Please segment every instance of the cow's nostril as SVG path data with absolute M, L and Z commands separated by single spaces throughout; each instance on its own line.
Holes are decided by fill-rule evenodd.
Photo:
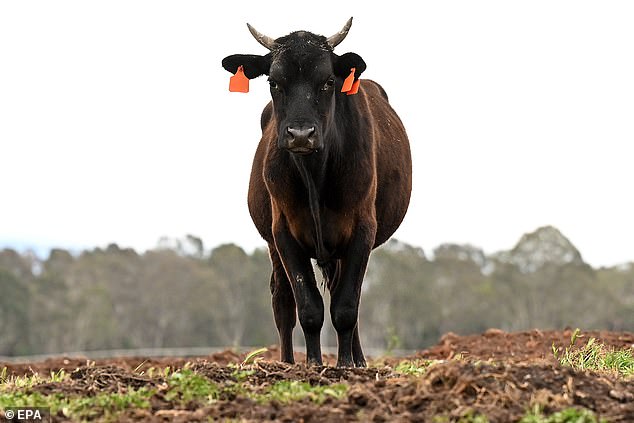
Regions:
M 314 150 L 316 145 L 316 131 L 314 126 L 295 126 L 297 127 L 289 126 L 286 130 L 286 148 L 292 150 Z
M 297 128 L 293 127 L 287 127 L 287 132 L 292 138 L 297 139 L 306 139 L 315 134 L 315 127 L 301 127 Z

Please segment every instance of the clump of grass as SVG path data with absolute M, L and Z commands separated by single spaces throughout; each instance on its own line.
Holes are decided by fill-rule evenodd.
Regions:
M 417 376 L 421 376 L 426 373 L 430 366 L 439 362 L 436 360 L 429 360 L 417 359 L 415 360 L 404 360 L 394 367 L 394 371 L 401 374 L 408 375 Z
M 222 390 L 215 384 L 202 375 L 196 373 L 190 369 L 185 368 L 169 375 L 167 379 L 167 383 L 169 387 L 168 391 L 165 396 L 168 401 L 177 399 L 184 403 L 203 400 L 210 403 L 218 399 Z
M 66 373 L 64 369 L 61 369 L 56 372 L 51 371 L 50 373 L 50 377 L 49 381 L 52 382 L 57 383 L 62 382 L 69 378 L 70 374 Z
M 50 408 L 52 414 L 60 413 L 69 418 L 76 420 L 92 419 L 97 417 L 114 421 L 119 412 L 132 408 L 142 408 L 146 409 L 150 407 L 150 398 L 156 393 L 155 389 L 144 388 L 136 389 L 129 388 L 124 393 L 102 393 L 92 396 L 66 395 L 59 393 L 48 395 L 43 395 L 38 392 L 29 392 L 29 388 L 33 387 L 38 384 L 51 381 L 60 382 L 69 377 L 67 373 L 62 371 L 51 373 L 50 378 L 43 378 L 36 374 L 28 376 L 7 377 L 5 372 L 1 372 L 3 382 L 0 386 L 0 408 L 13 407 L 43 407 Z M 174 401 L 186 404 L 193 401 L 198 402 L 209 403 L 218 399 L 224 390 L 212 381 L 188 368 L 184 368 L 178 371 L 173 371 L 168 367 L 164 369 L 149 369 L 148 373 L 164 378 L 167 386 L 165 396 L 168 401 Z M 235 390 L 236 386 L 228 388 Z
M 255 370 L 251 369 L 243 369 L 237 368 L 232 372 L 232 376 L 235 380 L 237 383 L 241 383 L 248 379 L 248 377 L 254 374 L 255 374 Z
M 150 408 L 150 398 L 155 394 L 154 390 L 143 388 L 136 390 L 130 390 L 124 393 L 102 393 L 98 394 L 93 397 L 73 397 L 68 400 L 68 405 L 62 408 L 62 413 L 68 417 L 83 419 L 88 419 L 103 416 L 105 420 L 114 417 L 123 410 L 141 408 L 146 409 Z
M 609 369 L 616 370 L 620 374 L 626 377 L 630 377 L 634 376 L 634 358 L 633 354 L 631 350 L 618 350 L 614 351 L 611 351 L 607 353 L 604 359 L 605 366 Z
M 607 423 L 607 421 L 603 419 L 597 419 L 596 415 L 591 411 L 586 409 L 570 408 L 545 416 L 540 405 L 535 405 L 518 423 Z
M 69 378 L 69 374 L 62 369 L 56 372 L 51 371 L 49 377 L 43 377 L 38 373 L 33 373 L 32 375 L 18 376 L 7 376 L 8 371 L 5 366 L 0 372 L 0 392 L 5 391 L 10 391 L 15 389 L 30 388 L 39 384 L 53 382 L 62 382 Z
M 247 355 L 241 364 L 242 367 L 255 363 L 255 361 L 259 358 L 261 357 L 258 357 L 269 350 L 265 347 L 262 348 L 258 349 L 257 349 L 247 354 Z
M 148 375 L 146 376 L 152 379 L 157 378 L 167 379 L 173 371 L 170 366 L 165 366 L 167 367 L 161 368 L 151 367 L 144 371 L 139 372 L 140 375 Z
M 401 340 L 397 333 L 395 328 L 391 325 L 387 330 L 386 339 L 387 343 L 387 347 L 384 355 L 391 356 L 395 350 L 401 348 L 402 344 Z
M 490 423 L 487 417 L 481 414 L 474 413 L 470 411 L 466 414 L 458 419 L 456 423 Z M 452 420 L 447 416 L 435 416 L 433 419 L 433 423 L 449 423 L 456 420 Z
M 526 413 L 518 423 L 608 423 L 603 419 L 598 419 L 592 411 L 586 409 L 570 408 L 548 415 L 544 415 L 542 406 L 536 405 Z M 458 419 L 456 423 L 489 423 L 488 419 L 485 415 L 469 412 Z M 448 423 L 455 420 L 443 415 L 433 417 L 433 423 Z
M 631 350 L 617 350 L 613 348 L 609 348 L 602 343 L 598 342 L 595 338 L 590 338 L 585 345 L 578 347 L 575 346 L 576 340 L 583 337 L 577 328 L 572 335 L 570 344 L 563 352 L 553 344 L 552 348 L 554 357 L 558 360 L 561 365 L 570 367 L 576 370 L 590 370 L 604 372 L 614 372 L 621 376 L 627 377 L 634 376 L 634 357 Z
M 52 403 L 59 403 L 54 399 L 48 397 L 36 392 L 36 393 L 27 394 L 20 390 L 13 392 L 0 392 L 0 410 L 9 407 L 52 407 Z
M 483 415 L 479 414 L 474 414 L 470 413 L 466 415 L 461 417 L 458 421 L 458 423 L 489 423 L 489 421 L 487 417 Z
M 284 404 L 286 404 L 308 398 L 312 401 L 318 404 L 322 404 L 329 397 L 337 399 L 341 399 L 346 395 L 348 387 L 343 384 L 335 384 L 322 386 L 320 385 L 312 386 L 306 382 L 284 380 L 276 383 L 263 393 L 256 394 L 252 396 L 257 402 L 269 402 L 274 400 Z
M 60 393 L 49 395 L 43 395 L 38 392 L 28 393 L 22 390 L 11 392 L 0 393 L 0 408 L 17 407 L 40 407 L 49 408 L 54 416 L 60 412 L 66 417 L 76 420 L 83 420 L 103 416 L 105 420 L 112 419 L 120 412 L 129 408 L 150 408 L 150 396 L 154 395 L 154 391 L 144 388 L 136 390 L 131 389 L 124 393 L 101 393 L 94 396 L 75 396 L 69 397 Z

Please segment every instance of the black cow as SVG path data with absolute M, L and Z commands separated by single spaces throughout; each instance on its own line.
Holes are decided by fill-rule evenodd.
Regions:
M 357 81 L 367 65 L 357 53 L 335 54 L 332 50 L 346 37 L 352 22 L 352 17 L 340 32 L 328 38 L 305 31 L 298 31 L 274 40 L 246 24 L 256 40 L 270 51 L 267 55 L 230 55 L 221 62 L 226 71 L 236 73 L 241 65 L 247 78 L 254 78 L 263 74 L 268 75 L 272 100 L 264 109 L 261 117 L 262 137 L 254 157 L 248 195 L 248 205 L 252 219 L 261 235 L 268 243 L 273 270 L 270 283 L 274 315 L 280 338 L 282 361 L 293 363 L 292 331 L 296 322 L 296 310 L 305 336 L 308 364 L 321 364 L 320 333 L 324 316 L 324 306 L 312 267 L 311 258 L 321 268 L 331 295 L 330 313 L 338 338 L 338 367 L 366 366 L 359 338 L 358 311 L 362 283 L 371 250 L 386 241 L 400 225 L 408 207 L 411 189 L 411 158 L 408 139 L 401 121 L 388 102 L 387 94 L 380 85 L 370 80 Z M 356 88 L 349 87 L 354 78 L 359 93 L 352 95 Z

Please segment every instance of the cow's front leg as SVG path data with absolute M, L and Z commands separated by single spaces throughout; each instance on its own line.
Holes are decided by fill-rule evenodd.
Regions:
M 293 292 L 275 245 L 270 244 L 269 248 L 272 265 L 272 272 L 270 285 L 272 296 L 272 304 L 275 322 L 278 330 L 281 350 L 280 355 L 281 360 L 288 363 L 294 363 L 292 339 L 292 334 L 296 321 L 296 307 Z
M 365 361 L 360 344 L 358 330 L 358 313 L 361 287 L 374 240 L 376 229 L 376 225 L 359 225 L 342 261 L 342 276 L 331 293 L 331 304 L 330 309 L 332 322 L 337 332 L 338 342 L 338 354 L 337 367 L 365 366 Z
M 280 222 L 274 229 L 274 235 L 276 247 L 292 288 L 300 324 L 304 333 L 307 353 L 307 364 L 322 365 L 320 342 L 320 333 L 324 318 L 324 308 L 322 298 L 317 286 L 310 258 L 304 251 L 288 230 L 284 222 Z

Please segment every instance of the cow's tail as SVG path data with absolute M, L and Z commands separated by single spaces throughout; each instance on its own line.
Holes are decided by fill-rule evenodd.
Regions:
M 318 262 L 317 264 L 320 269 L 323 276 L 323 280 L 325 285 L 329 291 L 332 291 L 338 282 L 340 278 L 341 274 L 341 261 L 336 259 L 332 259 L 324 262 Z

